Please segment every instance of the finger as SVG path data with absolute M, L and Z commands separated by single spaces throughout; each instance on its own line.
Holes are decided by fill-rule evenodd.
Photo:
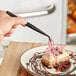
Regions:
M 15 22 L 15 25 L 21 25 L 25 27 L 26 22 L 27 24 L 26 20 L 21 17 L 15 17 L 13 18 Z
M 13 25 L 12 28 L 15 29 L 19 26 L 17 25 Z
M 8 33 L 3 36 L 8 37 L 9 37 L 13 34 Z
M 0 14 L 5 15 L 6 13 L 6 11 L 0 10 Z
M 3 36 L 8 37 L 12 35 L 15 30 L 16 29 L 11 29 L 11 30 Z
M 16 30 L 14 29 L 12 29 L 7 33 L 11 34 Z

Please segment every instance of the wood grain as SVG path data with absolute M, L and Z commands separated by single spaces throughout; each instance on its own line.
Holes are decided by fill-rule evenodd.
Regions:
M 10 42 L 9 46 L 4 56 L 3 62 L 1 66 L 0 67 L 0 76 L 33 76 L 31 74 L 27 73 L 27 71 L 21 67 L 20 62 L 20 57 L 24 51 L 28 51 L 27 50 L 32 48 L 35 47 L 40 46 L 45 44 L 37 43 L 30 43 L 24 42 L 26 43 L 20 42 Z

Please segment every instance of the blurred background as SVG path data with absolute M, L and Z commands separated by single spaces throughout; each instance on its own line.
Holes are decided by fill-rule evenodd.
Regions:
M 68 9 L 67 22 L 68 26 L 67 29 L 68 39 L 67 39 L 70 44 L 76 44 L 76 0 L 68 0 L 68 7 L 67 5 Z
M 8 1 L 4 0 L 0 0 L 0 10 L 10 11 L 15 13 L 22 17 L 24 17 L 27 21 L 31 23 L 45 32 L 50 35 L 53 40 L 54 40 L 55 44 L 76 44 L 76 0 L 6 0 Z M 19 25 L 19 26 L 16 30 L 12 35 L 12 36 L 8 38 L 9 37 L 5 38 L 1 43 L 0 41 L 0 60 L 2 60 L 2 58 L 5 52 L 5 48 L 6 50 L 10 41 L 25 42 L 32 42 L 43 43 L 47 43 L 48 41 L 48 39 L 44 36 L 34 31 L 29 28 L 28 27 L 24 28 Z

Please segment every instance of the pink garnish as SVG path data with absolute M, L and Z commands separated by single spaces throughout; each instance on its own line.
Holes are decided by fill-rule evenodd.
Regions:
M 64 51 L 67 52 L 67 50 Z
M 35 66 L 40 66 L 38 64 Z
M 55 71 L 58 72 L 58 70 Z
M 72 51 L 70 55 L 73 56 L 73 52 Z
M 57 68 L 56 72 L 60 72 L 59 68 L 58 70 Z
M 44 72 L 48 72 L 46 70 L 42 70 Z
M 59 66 L 62 67 L 62 65 Z
M 50 49 L 54 49 L 55 44 L 54 44 L 54 41 L 50 38 L 50 40 L 48 41 L 48 44 Z M 51 41 L 50 41 L 51 40 Z
M 32 61 L 35 63 L 37 61 Z
M 33 70 L 33 67 L 32 68 Z
M 64 48 L 66 46 L 62 45 L 58 45 L 55 47 L 54 41 L 50 38 L 48 42 L 49 47 L 46 49 L 44 54 L 48 54 L 52 53 L 56 60 L 59 55 L 59 51 L 60 53 Z
M 62 66 L 65 67 L 65 65 Z
M 36 56 L 35 52 L 33 56 Z
M 47 72 L 46 69 L 45 72 Z
M 65 46 L 66 45 L 57 45 L 56 47 L 58 52 L 62 52 Z
M 36 59 L 38 58 L 33 58 Z
M 72 74 L 68 73 L 69 76 Z

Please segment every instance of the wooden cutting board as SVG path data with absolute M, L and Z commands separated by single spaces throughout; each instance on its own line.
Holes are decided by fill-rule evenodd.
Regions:
M 34 76 L 30 74 L 26 71 L 26 70 L 21 67 L 20 62 L 20 57 L 24 51 L 28 51 L 27 50 L 32 48 L 35 47 L 43 45 L 44 45 L 46 44 L 38 43 L 30 43 L 24 42 L 26 43 L 20 42 L 10 42 L 8 49 L 6 50 L 2 64 L 0 67 L 0 76 Z

